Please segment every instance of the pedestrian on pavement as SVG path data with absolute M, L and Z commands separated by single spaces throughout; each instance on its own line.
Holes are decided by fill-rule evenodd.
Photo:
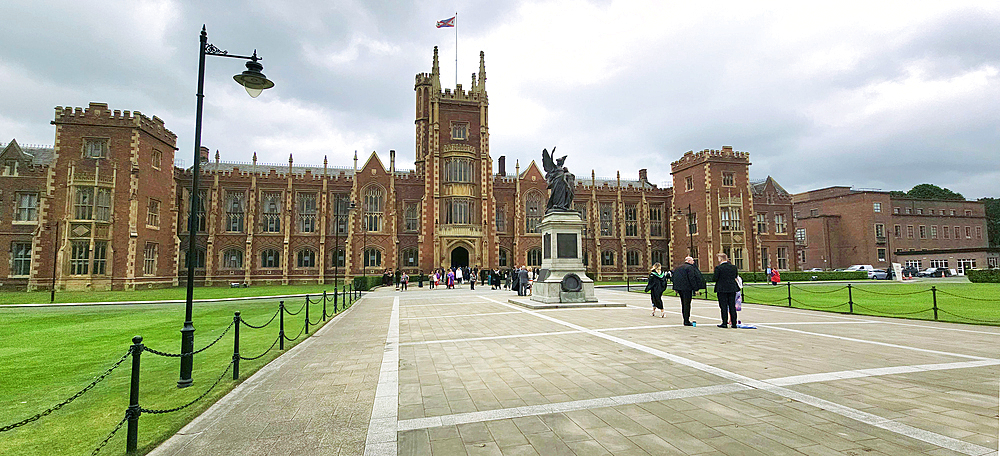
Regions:
M 457 267 L 454 272 L 456 281 L 458 285 L 462 284 L 463 280 L 463 274 L 462 267 Z
M 521 296 L 527 296 L 530 288 L 529 277 L 529 273 L 526 267 L 522 266 L 522 267 L 518 273 L 518 281 L 520 293 Z
M 519 276 L 520 268 L 512 268 L 509 278 L 510 286 L 514 291 L 516 291 L 518 296 L 522 296 L 521 289 L 519 285 Z
M 475 288 L 476 283 L 477 279 L 476 271 L 474 270 L 470 272 L 469 280 L 470 286 L 470 290 L 474 290 Z
M 447 273 L 447 279 L 446 289 L 453 289 L 455 286 L 455 272 L 449 270 Z
M 728 255 L 724 253 L 718 253 L 717 258 L 719 265 L 715 267 L 714 274 L 715 283 L 714 290 L 717 296 L 721 312 L 722 322 L 718 327 L 723 328 L 727 328 L 727 321 L 731 328 L 738 328 L 738 323 L 736 305 L 736 293 L 740 290 L 737 280 L 739 273 L 737 268 L 728 261 Z
M 664 309 L 662 299 L 662 294 L 666 288 L 666 285 L 669 273 L 664 273 L 661 269 L 661 264 L 657 262 L 653 266 L 647 280 L 647 284 L 644 291 L 650 293 L 653 310 L 651 315 L 655 317 L 655 312 L 658 308 L 661 312 L 661 318 L 665 317 Z
M 705 289 L 705 281 L 699 269 L 694 266 L 694 259 L 688 255 L 681 265 L 676 268 L 672 274 L 672 289 L 676 291 L 681 299 L 683 322 L 685 326 L 693 326 L 697 323 L 690 320 L 691 307 L 691 303 L 694 293 L 701 289 Z
M 404 272 L 403 272 L 400 278 L 400 290 L 402 291 L 406 291 L 409 279 L 408 273 Z
M 780 277 L 780 272 L 776 269 L 772 269 L 771 272 L 770 281 L 772 285 L 777 286 L 780 282 L 781 278 Z

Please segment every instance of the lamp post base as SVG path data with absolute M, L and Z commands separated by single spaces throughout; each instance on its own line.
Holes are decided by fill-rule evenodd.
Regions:
M 195 329 L 192 321 L 185 321 L 181 333 L 182 338 L 181 353 L 185 355 L 180 356 L 180 378 L 177 384 L 177 388 L 186 388 L 193 384 L 192 374 L 193 362 L 194 340 L 194 335 Z

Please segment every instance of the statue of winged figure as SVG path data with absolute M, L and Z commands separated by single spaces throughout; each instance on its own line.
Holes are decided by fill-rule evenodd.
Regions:
M 544 148 L 542 152 L 542 159 L 543 167 L 546 173 L 545 177 L 550 194 L 548 199 L 546 213 L 551 212 L 563 212 L 572 211 L 572 202 L 574 197 L 575 181 L 575 176 L 571 173 L 563 165 L 567 157 L 563 156 L 554 160 L 555 152 L 554 146 L 551 154 Z

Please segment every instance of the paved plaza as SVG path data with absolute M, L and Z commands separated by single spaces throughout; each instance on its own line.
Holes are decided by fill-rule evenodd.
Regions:
M 516 294 L 482 287 L 450 290 L 413 287 L 410 291 L 378 290 L 250 378 L 156 450 L 153 455 L 468 455 L 974 455 L 997 454 L 1000 363 L 1000 328 L 835 314 L 747 304 L 739 317 L 759 330 L 719 329 L 719 308 L 714 302 L 694 300 L 695 328 L 681 325 L 679 300 L 665 296 L 666 318 L 650 317 L 648 295 L 598 289 L 599 299 L 629 304 L 622 308 L 530 310 L 506 302 Z

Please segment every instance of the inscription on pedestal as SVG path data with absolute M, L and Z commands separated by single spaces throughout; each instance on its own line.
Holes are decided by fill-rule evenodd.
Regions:
M 546 232 L 543 236 L 543 259 L 547 259 L 551 258 L 551 234 Z
M 577 235 L 573 233 L 556 233 L 557 247 L 557 258 L 577 258 L 577 253 L 578 249 L 577 242 Z

